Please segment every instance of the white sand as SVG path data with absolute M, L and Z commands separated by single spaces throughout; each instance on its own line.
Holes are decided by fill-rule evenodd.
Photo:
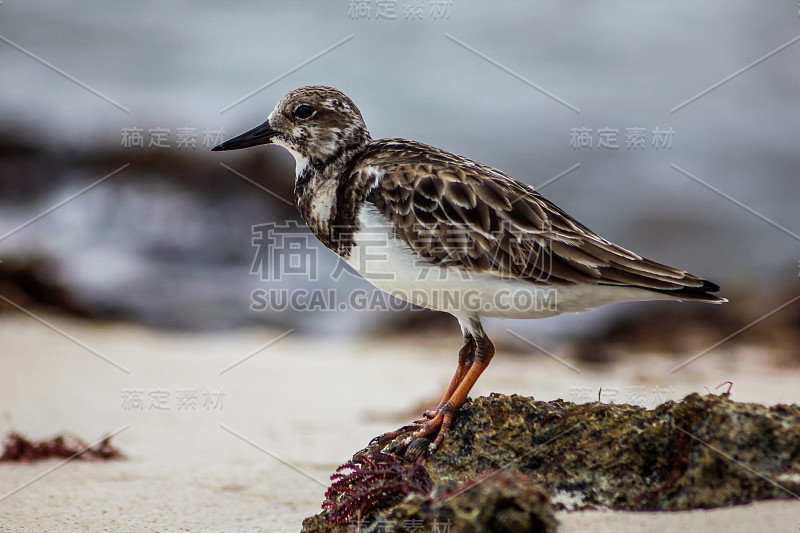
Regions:
M 94 442 L 108 432 L 122 430 L 113 440 L 130 458 L 124 462 L 92 463 L 48 461 L 34 465 L 0 464 L 0 531 L 184 531 L 299 531 L 301 519 L 318 511 L 330 473 L 373 437 L 410 418 L 412 406 L 437 397 L 453 372 L 458 339 L 424 352 L 418 345 L 300 338 L 293 334 L 221 374 L 222 370 L 252 354 L 281 334 L 280 330 L 206 334 L 169 334 L 122 326 L 98 326 L 47 317 L 58 329 L 130 371 L 125 373 L 84 348 L 27 317 L 4 315 L 0 321 L 0 411 L 14 422 L 0 418 L 0 433 L 15 429 L 36 440 L 66 429 Z M 632 358 L 600 371 L 580 365 L 581 375 L 540 354 L 523 357 L 498 356 L 476 388 L 474 395 L 497 392 L 533 395 L 542 400 L 594 394 L 601 385 L 624 402 L 629 387 L 643 387 L 649 404 L 657 385 L 662 392 L 672 387 L 671 400 L 732 379 L 734 400 L 800 403 L 796 369 L 779 368 L 758 351 L 722 347 L 672 376 L 668 370 L 680 361 L 656 356 Z M 581 512 L 561 514 L 563 532 L 660 531 L 798 531 L 800 501 L 775 501 L 728 509 L 674 513 Z M 132 389 L 142 389 L 143 410 L 123 408 L 123 398 Z M 177 407 L 183 389 L 196 389 L 196 409 Z M 150 408 L 150 391 L 166 391 L 166 410 Z M 221 406 L 203 405 L 205 390 L 225 392 Z

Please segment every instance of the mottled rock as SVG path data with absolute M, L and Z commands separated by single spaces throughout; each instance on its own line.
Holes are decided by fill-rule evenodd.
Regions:
M 628 405 L 593 403 L 578 405 L 563 401 L 539 402 L 527 397 L 494 394 L 468 403 L 461 411 L 441 449 L 420 462 L 434 486 L 429 494 L 410 493 L 402 500 L 358 517 L 364 531 L 403 531 L 407 520 L 422 520 L 422 531 L 432 531 L 435 523 L 451 522 L 451 531 L 555 531 L 554 509 L 682 510 L 742 504 L 761 499 L 792 498 L 800 494 L 800 407 L 793 405 L 766 406 L 734 402 L 725 396 L 691 394 L 679 402 L 667 402 L 652 410 Z M 347 531 L 348 524 L 330 525 L 326 511 L 305 521 L 303 531 Z M 368 455 L 391 446 L 374 444 L 354 456 Z
M 438 532 L 443 533 L 459 532 L 464 533 L 555 533 L 557 523 L 549 495 L 528 476 L 519 472 L 507 470 L 492 470 L 470 482 L 459 485 L 452 483 L 443 484 L 428 494 L 412 493 L 383 512 L 363 516 L 355 515 L 337 524 L 331 522 L 331 509 L 304 521 L 303 531 L 330 532 L 358 531 L 365 533 L 403 532 L 414 531 L 420 533 Z
M 476 400 L 465 407 L 443 447 L 426 461 L 425 466 L 434 483 L 469 480 L 489 468 L 507 467 L 527 474 L 560 500 L 579 502 L 575 507 L 635 510 L 705 508 L 744 503 L 761 499 L 793 497 L 792 493 L 800 493 L 800 407 L 781 405 L 768 408 L 757 404 L 735 403 L 725 396 L 691 394 L 680 402 L 668 402 L 652 410 L 632 406 L 595 403 L 577 405 L 561 401 L 537 402 L 525 397 L 493 395 Z

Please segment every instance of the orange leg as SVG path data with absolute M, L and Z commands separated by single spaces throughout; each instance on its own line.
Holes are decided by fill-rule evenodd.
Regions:
M 428 419 L 433 419 L 440 410 L 444 407 L 464 378 L 474 361 L 476 348 L 476 342 L 471 334 L 465 332 L 464 339 L 464 344 L 459 352 L 458 365 L 454 375 L 439 404 L 435 410 L 426 412 L 424 416 Z M 426 420 L 422 418 L 421 422 Z
M 416 438 L 426 438 L 436 433 L 436 437 L 429 449 L 435 451 L 442 443 L 455 415 L 465 403 L 470 391 L 482 373 L 488 366 L 495 352 L 494 346 L 481 330 L 482 335 L 474 337 L 476 348 L 474 352 L 474 360 L 455 388 L 436 413 L 434 417 L 430 420 L 418 431 L 412 436 Z M 459 369 L 453 379 L 459 376 Z M 461 369 L 461 358 L 458 365 Z
M 423 418 L 413 421 L 410 425 L 404 426 L 394 431 L 386 433 L 372 440 L 383 442 L 392 440 L 403 433 L 411 427 L 424 427 L 435 419 L 438 414 L 444 409 L 448 402 L 464 379 L 474 362 L 477 344 L 475 338 L 469 333 L 464 331 L 464 343 L 459 352 L 458 366 L 445 393 L 436 409 L 424 413 Z

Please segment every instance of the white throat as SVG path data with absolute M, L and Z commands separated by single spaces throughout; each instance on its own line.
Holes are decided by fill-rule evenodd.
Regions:
M 309 158 L 304 156 L 295 150 L 282 144 L 275 143 L 284 148 L 294 157 L 296 164 L 296 180 L 305 171 L 308 166 L 309 162 Z

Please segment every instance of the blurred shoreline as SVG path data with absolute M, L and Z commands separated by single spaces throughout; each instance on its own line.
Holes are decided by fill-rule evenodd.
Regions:
M 448 320 L 428 311 L 402 312 L 386 308 L 377 313 L 355 312 L 347 306 L 308 313 L 301 309 L 256 309 L 258 291 L 334 291 L 345 295 L 357 291 L 374 291 L 311 237 L 292 205 L 291 163 L 274 151 L 252 151 L 239 155 L 234 167 L 216 162 L 209 155 L 183 151 L 129 150 L 122 147 L 105 152 L 80 153 L 18 140 L 9 133 L 0 134 L 0 228 L 6 232 L 0 243 L 0 282 L 25 305 L 42 305 L 78 316 L 97 319 L 127 320 L 165 329 L 221 329 L 259 324 L 298 328 L 311 332 L 379 332 L 431 322 L 440 324 Z M 756 300 L 776 294 L 791 294 L 794 283 L 777 289 L 752 282 L 726 286 L 724 280 L 714 280 L 723 284 L 723 293 L 734 302 L 722 308 L 695 310 L 693 306 L 641 305 L 642 313 L 717 318 L 728 325 L 741 322 L 732 309 L 757 308 Z M 293 224 L 316 262 L 314 274 L 269 278 L 286 266 L 255 241 L 257 226 Z M 589 326 L 577 336 L 596 338 L 629 313 L 613 305 L 613 309 L 594 312 L 602 327 Z M 98 187 L 92 187 L 116 168 L 120 171 Z M 253 272 L 256 266 L 271 273 Z M 565 330 L 554 322 L 557 334 Z M 76 196 L 64 206 L 59 203 Z

